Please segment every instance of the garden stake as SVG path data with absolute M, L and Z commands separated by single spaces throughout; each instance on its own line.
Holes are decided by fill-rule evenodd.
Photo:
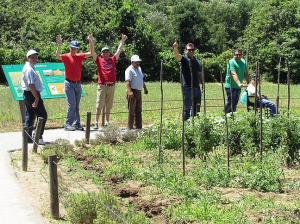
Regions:
M 255 83 L 255 95 L 254 110 L 256 116 L 257 113 L 257 84 L 258 78 L 256 78 Z M 256 62 L 256 73 L 258 76 L 258 62 Z
M 38 120 L 35 133 L 35 136 L 33 140 L 34 142 L 32 151 L 35 153 L 37 153 L 38 144 L 41 134 L 42 127 L 43 121 L 44 119 L 42 117 L 38 117 Z
M 91 112 L 87 112 L 86 128 L 85 136 L 85 140 L 86 144 L 89 144 L 90 140 L 90 133 L 91 117 Z
M 276 114 L 278 114 L 279 106 L 279 94 L 280 80 L 281 66 L 281 56 L 279 60 L 278 73 L 278 81 L 277 92 L 276 103 L 277 105 L 276 110 Z
M 227 151 L 227 166 L 229 170 L 229 162 L 230 158 L 229 151 L 230 153 L 229 148 L 229 140 L 228 127 L 228 123 L 226 113 L 225 114 L 225 119 L 226 135 Z M 220 68 L 220 73 L 222 88 L 223 100 L 223 104 L 225 108 L 225 95 L 224 90 L 223 77 L 221 69 Z
M 262 143 L 263 137 L 263 128 L 262 111 L 262 103 L 260 103 L 260 161 L 262 162 L 263 145 L 263 141 Z M 256 84 L 259 79 L 259 98 L 261 101 L 261 90 L 260 73 L 260 67 L 258 62 L 257 65 L 257 73 Z
M 162 84 L 163 74 L 163 62 L 161 59 L 161 63 L 160 78 L 160 82 L 161 96 L 161 100 L 160 117 L 160 128 L 159 145 L 159 162 L 161 165 L 162 161 L 162 125 L 163 109 L 163 88 Z
M 191 59 L 189 59 L 189 67 L 191 75 L 191 92 L 192 90 L 191 94 L 192 106 L 192 111 L 191 109 L 192 113 L 192 127 L 194 130 L 194 115 L 195 117 L 194 112 L 194 105 L 195 107 L 194 102 L 194 86 L 193 75 L 191 63 Z
M 232 120 L 234 120 L 233 107 L 233 103 L 232 88 L 232 76 L 230 68 L 230 64 L 228 61 L 228 66 L 230 77 L 230 89 L 231 97 L 230 95 L 231 99 L 231 110 Z M 226 113 L 225 111 L 225 115 L 226 117 Z
M 28 128 L 27 128 L 24 123 L 22 129 L 22 170 L 26 172 L 27 171 L 28 163 L 28 136 L 27 132 Z
M 248 58 L 249 50 L 249 43 L 247 43 L 247 47 L 246 56 L 246 63 L 248 66 L 248 62 L 249 56 Z
M 202 73 L 203 87 L 203 97 L 204 111 L 205 115 L 206 113 L 206 104 L 205 89 L 205 78 L 204 71 L 205 73 L 204 65 L 205 67 L 205 62 L 203 59 L 202 64 Z
M 288 58 L 286 58 L 287 70 L 287 77 L 288 93 L 288 98 L 287 113 L 287 118 L 289 118 L 290 101 L 290 71 L 289 62 Z
M 57 164 L 56 166 L 57 161 L 57 155 L 49 155 L 48 157 L 49 175 L 50 193 L 50 209 L 51 217 L 55 219 L 59 219 L 59 204 L 58 187 Z
M 178 62 L 180 67 L 180 81 L 181 85 L 182 99 L 182 129 L 181 138 L 182 154 L 182 158 L 183 172 L 183 176 L 185 176 L 185 154 L 184 137 L 185 128 L 184 130 L 185 123 L 184 118 L 184 95 L 182 79 L 182 66 L 181 62 Z

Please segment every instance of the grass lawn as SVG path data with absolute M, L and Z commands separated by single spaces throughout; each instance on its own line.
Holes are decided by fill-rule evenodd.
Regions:
M 1 85 L 0 88 L 0 118 L 1 132 L 18 131 L 21 129 L 21 125 L 18 113 L 18 103 L 13 98 L 8 86 Z M 163 118 L 181 118 L 182 103 L 181 102 L 182 97 L 179 83 L 173 83 L 163 82 L 163 94 L 164 106 Z M 152 124 L 155 120 L 159 120 L 160 116 L 160 98 L 161 100 L 160 86 L 160 82 L 155 82 L 146 84 L 150 93 L 147 95 L 143 95 L 143 125 Z M 44 101 L 48 114 L 48 118 L 46 128 L 58 128 L 63 127 L 66 114 L 66 101 L 63 97 L 59 99 L 45 99 Z M 120 126 L 126 126 L 127 116 L 127 102 L 125 96 L 126 87 L 124 83 L 116 83 L 115 101 L 111 116 L 111 123 Z M 208 113 L 220 114 L 222 110 L 223 102 L 221 83 L 206 83 L 206 104 Z M 92 123 L 95 117 L 96 87 L 96 83 L 87 83 L 82 85 L 85 95 L 81 100 L 80 109 L 82 123 L 85 124 L 87 112 L 92 112 Z M 297 85 L 291 85 L 291 102 L 290 107 L 292 112 L 298 114 L 300 106 L 300 98 L 296 99 L 300 91 L 300 87 Z M 268 96 L 270 100 L 275 101 L 277 90 L 277 85 L 270 83 L 263 83 L 262 92 L 263 94 Z M 287 85 L 280 85 L 280 101 L 279 110 L 282 111 L 286 110 L 287 104 Z M 238 111 L 246 111 L 246 106 L 240 103 L 238 106 Z M 203 110 L 203 96 L 202 99 L 202 106 L 201 110 Z

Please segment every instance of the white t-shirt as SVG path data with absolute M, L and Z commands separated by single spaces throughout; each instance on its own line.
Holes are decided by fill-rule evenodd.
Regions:
M 255 86 L 254 86 L 250 83 L 247 88 L 248 96 L 249 101 L 253 103 L 255 102 Z M 258 89 L 257 92 L 258 94 Z

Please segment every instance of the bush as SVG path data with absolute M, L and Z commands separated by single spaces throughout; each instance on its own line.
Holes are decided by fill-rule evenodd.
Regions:
M 97 217 L 97 201 L 89 195 L 81 193 L 76 193 L 74 194 L 70 194 L 67 198 L 65 202 L 65 207 L 68 215 L 70 219 L 71 223 L 78 224 L 84 223 L 89 224 L 94 224 L 93 220 Z
M 121 134 L 119 127 L 112 125 L 110 125 L 103 130 L 103 135 L 101 134 L 96 134 L 95 136 L 95 140 L 92 140 L 91 143 L 93 145 L 97 145 L 101 143 L 102 142 L 114 144 L 117 143 Z
M 193 119 L 188 120 L 187 123 L 185 130 L 185 136 L 187 147 L 187 154 L 192 156 L 198 155 L 200 158 L 205 159 L 208 153 L 212 151 L 214 147 L 218 146 L 220 142 L 220 136 L 217 132 L 218 128 L 218 124 L 213 122 L 212 118 L 208 117 L 206 114 L 200 114 L 200 116 Z
M 139 135 L 137 131 L 131 130 L 129 130 L 125 132 L 122 136 L 122 141 L 127 142 L 136 141 Z
M 40 157 L 44 160 L 45 163 L 48 163 L 48 155 L 57 155 L 58 159 L 58 160 L 69 157 L 73 155 L 74 149 L 73 147 L 68 140 L 64 139 L 58 139 L 56 140 L 50 144 L 44 146 L 40 153 Z

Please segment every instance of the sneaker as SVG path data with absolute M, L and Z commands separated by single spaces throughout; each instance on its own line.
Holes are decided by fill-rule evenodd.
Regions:
M 106 121 L 104 125 L 104 126 L 108 127 L 106 126 L 109 126 L 109 122 Z
M 50 142 L 47 142 L 43 141 L 42 137 L 41 139 L 39 139 L 38 145 L 43 145 L 50 144 Z
M 98 124 L 99 123 L 95 122 L 94 127 L 95 130 L 99 129 L 98 128 Z
M 80 125 L 75 125 L 75 129 L 77 130 L 84 131 L 84 128 L 79 124 Z
M 64 127 L 65 131 L 75 131 L 75 128 L 72 126 L 68 124 L 67 123 Z

